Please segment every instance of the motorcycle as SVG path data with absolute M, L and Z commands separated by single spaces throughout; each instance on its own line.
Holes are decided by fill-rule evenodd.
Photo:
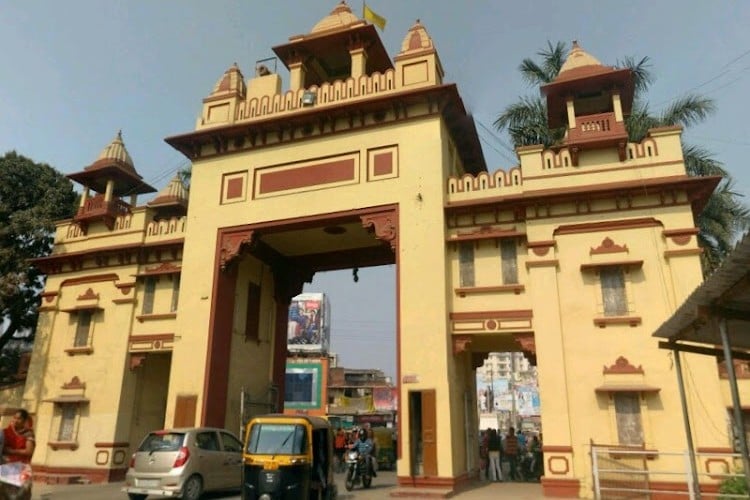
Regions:
M 31 499 L 32 474 L 30 465 L 18 462 L 13 462 L 0 465 L 0 499 L 13 500 L 27 500 Z
M 526 481 L 539 481 L 542 474 L 540 454 L 534 452 L 528 451 L 522 454 L 520 462 L 520 471 L 522 478 Z
M 370 468 L 369 457 L 363 456 L 356 450 L 349 450 L 346 454 L 347 474 L 346 476 L 345 487 L 347 491 L 352 491 L 355 485 L 359 484 L 361 482 L 364 488 L 370 488 L 372 481 L 372 474 Z

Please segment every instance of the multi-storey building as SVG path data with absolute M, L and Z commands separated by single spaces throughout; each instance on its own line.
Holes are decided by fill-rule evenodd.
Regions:
M 659 350 L 651 334 L 702 279 L 694 219 L 719 179 L 687 177 L 678 127 L 653 129 L 640 143 L 629 142 L 623 120 L 632 107 L 633 79 L 629 70 L 605 66 L 576 45 L 555 80 L 541 89 L 547 100 L 550 126 L 567 128 L 565 142 L 554 147 L 530 146 L 517 149 L 519 165 L 488 172 L 475 128 L 454 84 L 447 83 L 435 44 L 422 23 L 413 24 L 392 60 L 373 26 L 361 20 L 342 2 L 309 31 L 272 48 L 291 74 L 287 91 L 280 76 L 259 65 L 247 81 L 237 66 L 229 67 L 203 102 L 195 130 L 166 140 L 192 161 L 190 200 L 176 181 L 147 204 L 138 205 L 135 196 L 155 191 L 138 176 L 119 136 L 93 165 L 70 177 L 86 188 L 77 216 L 58 224 L 53 254 L 36 262 L 48 273 L 36 340 L 22 403 L 36 415 L 37 451 L 32 462 L 39 476 L 65 473 L 102 481 L 123 476 L 130 453 L 145 432 L 155 427 L 202 424 L 238 429 L 242 394 L 273 394 L 282 405 L 285 379 L 288 304 L 315 272 L 387 264 L 396 265 L 396 287 L 376 299 L 396 303 L 398 417 L 398 479 L 400 486 L 451 489 L 477 475 L 476 369 L 490 352 L 522 351 L 538 370 L 544 434 L 544 492 L 549 495 L 590 496 L 592 477 L 589 449 L 593 442 L 659 450 L 684 449 L 679 393 L 668 354 Z M 698 448 L 727 447 L 724 402 L 715 361 L 688 354 L 681 360 L 699 384 L 686 387 Z M 650 464 L 656 472 L 682 466 L 668 457 Z M 685 480 L 664 475 L 663 488 L 686 489 Z M 709 456 L 699 466 L 713 467 Z

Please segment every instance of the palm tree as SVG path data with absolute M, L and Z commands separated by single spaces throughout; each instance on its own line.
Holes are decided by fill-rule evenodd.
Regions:
M 742 195 L 733 190 L 733 178 L 715 158 L 705 149 L 683 143 L 683 155 L 688 176 L 721 176 L 723 179 L 698 217 L 697 224 L 700 231 L 698 236 L 699 244 L 703 250 L 702 261 L 705 275 L 714 270 L 731 250 L 736 236 L 750 226 L 750 211 L 739 199 Z M 617 66 L 629 68 L 633 72 L 634 88 L 634 99 L 631 114 L 624 119 L 630 142 L 639 142 L 647 135 L 649 128 L 678 125 L 686 128 L 705 120 L 715 109 L 715 104 L 710 98 L 690 94 L 674 100 L 661 113 L 653 113 L 644 96 L 653 80 L 648 56 L 638 60 L 628 57 L 617 62 Z M 507 130 L 515 147 L 542 144 L 547 147 L 563 143 L 565 128 L 550 129 L 547 123 L 546 101 L 538 95 L 523 97 L 503 110 L 493 124 L 499 131 Z M 536 53 L 542 58 L 540 64 L 529 58 L 524 59 L 519 68 L 525 80 L 534 87 L 550 83 L 556 78 L 565 61 L 568 50 L 565 43 L 559 42 L 553 45 L 549 40 L 546 47 Z

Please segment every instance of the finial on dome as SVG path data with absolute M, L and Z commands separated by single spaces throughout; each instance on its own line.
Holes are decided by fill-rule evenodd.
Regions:
M 573 40 L 572 43 L 572 47 L 573 49 L 580 48 L 580 47 L 577 40 Z

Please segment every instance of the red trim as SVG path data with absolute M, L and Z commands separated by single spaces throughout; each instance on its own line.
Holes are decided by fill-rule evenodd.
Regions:
M 604 231 L 608 231 L 639 228 L 659 226 L 663 226 L 662 222 L 654 218 L 639 218 L 615 221 L 611 221 L 562 225 L 555 229 L 553 234 L 558 235 L 577 234 Z
M 48 447 L 55 451 L 62 450 L 74 450 L 78 449 L 79 445 L 77 442 L 61 442 L 51 441 L 47 443 Z
M 109 281 L 118 281 L 119 277 L 116 273 L 109 273 L 107 274 L 92 275 L 76 278 L 70 278 L 66 279 L 61 283 L 60 288 L 61 288 L 67 285 L 71 285 Z M 51 256 L 48 258 L 59 257 L 65 257 L 73 255 L 71 252 L 67 254 L 59 254 Z M 87 252 L 78 252 L 76 254 L 83 254 Z
M 542 477 L 541 479 L 543 494 L 546 497 L 555 497 L 578 498 L 579 496 L 580 484 L 580 479 L 554 478 Z
M 176 313 L 163 313 L 161 314 L 157 314 L 137 315 L 136 318 L 139 322 L 158 320 L 167 319 L 176 319 Z
M 69 356 L 78 355 L 89 355 L 93 354 L 93 348 L 89 346 L 85 347 L 77 347 L 65 349 L 65 351 Z
M 605 365 L 603 368 L 603 374 L 644 374 L 644 370 L 640 364 L 637 368 L 629 362 L 628 359 L 623 356 L 619 356 L 616 360 L 615 363 L 608 367 Z
M 276 192 L 315 186 L 338 183 L 355 179 L 356 175 L 356 163 L 354 157 L 340 160 L 311 164 L 299 167 L 280 170 L 272 169 L 256 171 L 258 187 L 258 194 L 267 194 Z
M 449 318 L 453 320 L 493 319 L 528 319 L 533 318 L 533 310 L 529 309 L 530 310 L 515 310 L 493 311 L 471 312 L 453 312 L 449 314 Z
M 97 442 L 93 445 L 97 448 L 112 448 L 125 447 L 129 447 L 129 442 Z
M 72 478 L 84 478 L 93 483 L 102 483 L 123 481 L 128 467 L 120 468 L 96 468 L 74 467 L 49 466 L 41 464 L 32 463 L 33 475 L 33 481 L 51 484 L 59 484 L 61 481 L 66 482 Z
M 631 327 L 639 326 L 642 322 L 642 318 L 639 316 L 613 316 L 611 317 L 601 317 L 593 319 L 593 324 L 601 328 L 604 328 L 609 325 L 628 325 Z
M 543 445 L 542 450 L 543 452 L 560 453 L 573 453 L 573 449 L 572 446 L 558 445 Z
M 486 293 L 495 293 L 512 292 L 517 295 L 524 291 L 525 291 L 525 286 L 521 284 L 513 284 L 511 285 L 490 286 L 484 287 L 462 287 L 454 289 L 455 294 L 461 297 L 465 297 L 467 295 Z

